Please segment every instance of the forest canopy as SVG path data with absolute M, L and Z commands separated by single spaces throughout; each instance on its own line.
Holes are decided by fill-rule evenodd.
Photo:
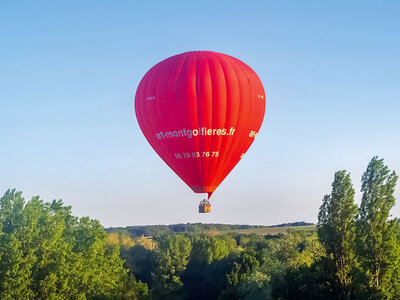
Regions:
M 322 198 L 316 230 L 304 231 L 302 226 L 291 225 L 291 230 L 274 235 L 244 234 L 239 232 L 244 229 L 260 229 L 249 225 L 201 224 L 187 224 L 147 226 L 135 226 L 105 230 L 98 221 L 86 217 L 78 218 L 71 215 L 71 208 L 58 199 L 48 203 L 35 196 L 27 202 L 17 190 L 8 190 L 0 200 L 0 299 L 400 299 L 400 228 L 396 218 L 391 218 L 390 211 L 395 204 L 394 194 L 398 176 L 385 165 L 384 160 L 374 156 L 361 179 L 362 200 L 359 206 L 353 201 L 355 193 L 349 172 L 342 170 L 334 174 L 331 192 Z
M 237 225 L 227 224 L 197 223 L 176 224 L 168 225 L 150 225 L 138 226 L 116 227 L 112 227 L 104 229 L 109 233 L 116 232 L 122 234 L 126 234 L 133 238 L 143 236 L 147 237 L 161 235 L 161 234 L 178 233 L 204 233 L 212 231 L 221 231 L 219 232 L 252 229 L 266 228 L 285 227 L 306 226 L 310 226 L 315 224 L 307 222 L 301 221 L 299 222 L 286 223 L 275 225 L 270 226 L 256 225 L 243 225 L 235 224 Z

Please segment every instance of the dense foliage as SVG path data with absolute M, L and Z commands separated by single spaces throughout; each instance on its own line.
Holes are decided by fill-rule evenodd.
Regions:
M 45 202 L 36 197 L 26 203 L 20 192 L 9 190 L 0 200 L 0 299 L 70 299 L 105 298 L 118 297 L 123 298 L 127 295 L 135 295 L 135 286 L 141 285 L 127 275 L 127 271 L 123 267 L 123 262 L 119 256 L 119 247 L 106 245 L 106 234 L 99 222 L 85 217 L 79 219 L 71 215 L 71 208 L 64 206 L 61 201 Z
M 357 211 L 357 207 L 354 203 L 354 196 L 355 192 L 351 184 L 350 175 L 343 171 L 338 171 L 335 175 L 331 194 L 324 197 L 322 206 L 321 206 L 318 218 L 318 235 L 328 254 L 327 261 L 331 263 L 330 267 L 333 271 L 331 279 L 336 293 L 340 294 L 344 299 L 350 296 L 352 281 L 352 272 L 356 265 L 355 242 L 355 219 Z
M 313 223 L 303 222 L 294 222 L 290 223 L 285 223 L 277 225 L 270 226 L 254 225 L 243 225 L 221 224 L 213 224 L 195 223 L 164 225 L 155 225 L 133 226 L 124 227 L 106 228 L 106 231 L 109 233 L 117 232 L 123 235 L 128 235 L 133 238 L 143 236 L 147 237 L 150 236 L 155 236 L 163 234 L 176 233 L 204 233 L 213 231 L 216 232 L 232 231 L 239 230 L 263 228 L 285 227 L 298 226 L 305 226 L 314 225 Z
M 35 197 L 26 204 L 18 191 L 8 191 L 0 200 L 0 299 L 227 299 L 400 299 L 400 227 L 396 219 L 390 219 L 390 211 L 395 203 L 394 192 L 398 176 L 388 168 L 381 159 L 374 156 L 362 178 L 362 200 L 359 208 L 354 202 L 354 191 L 349 172 L 341 171 L 335 173 L 331 193 L 324 197 L 319 211 L 316 231 L 289 230 L 286 234 L 271 235 L 243 234 L 232 232 L 223 234 L 214 224 L 186 224 L 182 230 L 177 228 L 161 233 L 167 226 L 147 227 L 158 234 L 136 236 L 138 231 L 119 229 L 107 234 L 97 221 L 86 218 L 79 219 L 72 216 L 70 208 L 63 206 L 61 201 L 46 203 Z M 198 225 L 201 230 L 191 230 L 193 225 Z

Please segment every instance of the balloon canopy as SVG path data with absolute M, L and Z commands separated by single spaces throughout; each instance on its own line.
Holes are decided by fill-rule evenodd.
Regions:
M 266 104 L 265 93 L 261 82 L 256 73 L 246 64 L 235 58 L 224 54 L 208 51 L 192 51 L 173 56 L 158 63 L 147 72 L 138 86 L 135 97 L 135 108 L 137 120 L 145 137 L 152 147 L 168 166 L 196 193 L 208 193 L 209 197 L 240 160 L 253 142 L 261 126 L 264 117 Z

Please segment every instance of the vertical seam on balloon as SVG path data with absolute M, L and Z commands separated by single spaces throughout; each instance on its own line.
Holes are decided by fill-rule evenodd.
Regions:
M 186 52 L 183 59 L 182 64 L 180 66 L 177 70 L 176 75 L 174 79 L 174 84 L 175 86 L 178 84 L 176 84 L 181 73 L 184 65 L 187 59 L 188 55 L 188 53 Z M 176 94 L 177 98 L 179 98 L 181 97 L 180 93 L 182 92 L 178 89 L 176 89 Z
M 211 112 L 211 127 L 212 129 L 216 128 L 214 127 L 213 108 L 213 103 L 214 99 L 213 94 L 213 87 L 212 82 L 211 71 L 207 56 L 203 53 L 205 52 L 201 52 L 201 53 L 204 57 L 207 65 L 208 71 L 210 75 L 211 93 L 211 108 L 210 106 Z M 210 149 L 207 149 L 205 150 L 210 152 L 210 158 L 208 159 L 206 171 L 207 170 L 208 173 L 210 170 L 210 166 L 212 163 L 212 158 L 211 154 L 213 150 L 213 140 L 214 140 L 213 136 L 210 136 Z M 205 187 L 208 186 L 209 182 L 207 182 L 207 179 L 210 178 L 207 173 L 207 175 L 204 179 L 205 181 L 204 185 Z
M 140 101 L 141 105 L 140 106 L 142 109 L 142 113 L 144 115 L 146 115 L 148 120 L 151 125 L 152 129 L 153 132 L 155 128 L 155 127 L 153 122 L 149 116 L 149 110 L 147 104 L 147 102 Z M 141 90 L 141 94 L 144 93 L 145 95 L 145 97 L 148 93 L 149 86 L 150 85 L 146 84 L 144 90 L 142 87 Z M 151 77 L 155 76 L 154 75 L 153 72 L 149 74 L 149 77 L 148 82 L 151 82 Z M 158 154 L 155 147 L 154 148 L 150 142 L 151 147 L 156 151 L 157 155 Z M 140 95 L 140 99 L 143 99 L 142 95 Z M 162 146 L 162 148 L 166 148 L 164 147 Z M 161 156 L 160 158 L 163 160 Z M 144 103 L 144 105 L 141 104 Z M 145 110 L 145 113 L 143 113 L 144 112 Z M 157 117 L 158 119 L 158 116 Z
M 159 72 L 157 72 L 157 75 L 155 81 L 155 102 L 156 114 L 158 122 L 158 124 L 162 124 L 160 120 L 159 114 L 158 103 L 157 91 L 158 89 L 160 76 L 164 70 L 168 65 L 169 64 L 164 64 Z M 170 154 L 171 149 L 168 142 L 164 143 L 160 143 L 165 146 L 163 147 L 166 151 L 167 149 L 166 153 Z M 170 166 L 172 169 L 174 173 L 176 173 L 175 170 L 177 166 L 176 162 L 172 159 L 168 159 L 173 167 Z M 165 160 L 162 158 L 161 156 L 162 160 Z
M 264 97 L 263 102 L 264 100 L 264 104 L 263 106 L 264 108 L 262 114 L 261 113 L 259 117 L 260 123 L 260 125 L 257 131 L 259 131 L 260 130 L 263 123 L 264 117 L 265 119 L 265 114 L 267 113 L 266 109 L 267 109 L 266 97 L 266 93 L 263 86 L 260 77 L 259 79 L 257 74 L 258 82 L 259 80 L 258 87 L 262 92 Z M 256 74 L 255 71 L 254 73 Z
M 139 83 L 139 89 L 140 87 L 139 94 L 138 107 L 142 116 L 142 118 L 146 118 L 151 124 L 152 129 L 154 127 L 149 117 L 148 116 L 148 112 L 147 107 L 144 106 L 142 101 L 143 97 L 142 94 L 146 92 L 147 90 L 147 85 L 145 85 L 146 89 L 144 89 Z M 146 126 L 143 126 L 143 130 L 141 126 L 140 126 L 143 132 L 144 134 L 146 130 Z M 150 78 L 148 78 L 147 78 L 145 82 L 143 84 L 148 82 L 149 80 L 150 82 Z M 145 134 L 146 141 L 147 140 L 148 140 L 146 136 Z M 146 109 L 146 113 L 144 112 Z M 150 145 L 151 147 L 151 142 Z M 154 149 L 153 146 L 152 148 Z M 148 76 L 150 77 L 150 75 Z M 140 123 L 138 124 L 140 125 Z M 145 116 L 147 117 L 144 117 Z
M 184 181 L 185 176 L 182 177 L 180 176 L 185 174 L 178 174 L 177 171 L 182 171 L 181 165 L 174 158 L 174 150 L 172 146 L 171 145 L 172 141 L 168 140 L 166 142 L 166 148 L 171 156 L 171 160 L 173 163 L 174 167 L 173 169 L 174 173 L 186 183 L 185 179 Z M 166 99 L 168 111 L 168 113 L 166 113 L 168 121 L 166 123 L 170 124 L 174 124 L 171 121 L 171 114 L 170 103 L 169 99 Z M 164 73 L 166 69 L 167 71 L 167 75 L 169 75 L 171 62 L 169 60 L 165 65 L 163 69 L 158 73 L 161 75 L 165 74 Z M 159 84 L 160 78 L 164 78 L 166 77 L 168 78 L 169 76 L 158 76 L 156 83 L 156 100 L 157 101 L 158 97 L 157 96 L 157 92 Z M 156 102 L 156 107 L 158 113 L 158 107 L 157 102 Z M 167 87 L 167 92 L 168 90 L 168 85 Z
M 187 168 L 183 167 L 184 162 L 182 160 L 181 162 L 176 164 L 179 166 L 179 170 L 182 176 L 183 175 L 184 175 L 183 178 L 178 174 L 179 177 L 187 184 L 189 184 L 186 182 L 187 178 Z M 171 119 L 171 108 L 170 101 L 167 102 L 168 111 L 168 115 L 169 123 L 176 125 L 172 117 Z M 183 151 L 181 143 L 178 142 L 176 145 L 179 150 L 179 153 L 183 152 Z M 187 56 L 186 54 L 184 58 L 183 57 L 184 62 L 182 63 L 182 67 L 183 66 L 186 60 Z M 168 79 L 171 76 L 167 76 Z M 175 170 L 174 172 L 176 173 Z M 170 75 L 169 73 L 168 75 Z M 167 90 L 169 90 L 168 88 Z
M 197 170 L 198 178 L 200 181 L 201 183 L 203 175 L 201 161 L 200 159 L 195 159 L 196 163 L 194 164 L 197 165 Z M 195 145 L 198 144 L 200 148 L 200 139 L 197 140 L 198 142 L 196 143 L 196 139 L 194 136 L 191 140 L 192 147 L 196 152 L 199 151 L 199 148 Z M 187 52 L 185 57 L 185 61 L 182 67 L 182 69 L 184 65 L 187 61 L 189 57 L 194 55 L 194 56 L 196 60 L 196 53 L 194 52 Z M 195 92 L 196 101 L 195 103 L 196 111 L 195 109 L 196 114 L 195 116 L 196 122 L 194 122 L 196 125 L 197 126 L 192 129 L 197 129 L 198 125 L 197 105 L 197 96 Z M 191 84 L 189 81 L 188 84 Z M 194 88 L 196 87 L 194 84 Z
M 238 76 L 237 71 L 233 64 L 231 59 L 227 59 L 228 63 L 234 71 L 233 73 L 235 74 L 237 80 L 239 93 L 239 108 L 237 112 L 237 116 L 235 126 L 234 124 L 236 132 L 237 130 L 237 126 L 239 122 L 239 118 L 242 107 L 243 98 L 241 95 L 241 89 L 242 91 L 241 83 Z M 231 164 L 234 159 L 234 153 L 232 153 L 231 160 L 227 161 L 222 169 L 221 176 L 221 182 L 223 181 L 228 174 L 224 175 L 225 174 L 227 169 Z M 232 137 L 232 140 L 229 146 L 228 153 L 235 150 L 232 145 L 235 145 L 235 137 Z M 236 135 L 237 137 L 237 132 Z
M 240 62 L 239 67 L 236 65 L 232 64 L 233 69 L 235 70 L 235 74 L 238 76 L 239 74 L 244 75 L 247 79 L 247 75 L 244 71 L 243 64 L 239 61 Z M 250 106 L 249 111 L 250 113 L 244 115 L 248 117 L 244 120 L 243 124 L 248 124 L 249 120 L 250 120 L 251 116 L 253 116 L 252 112 L 254 108 L 254 101 L 250 101 L 251 108 Z M 236 158 L 226 165 L 225 168 L 229 169 L 229 168 L 233 169 L 233 167 L 241 160 Z M 238 149 L 241 149 L 240 146 L 242 143 L 240 145 L 239 140 L 237 143 L 233 142 L 231 146 L 232 149 L 233 145 L 234 145 L 233 151 L 237 152 Z M 240 95 L 243 90 L 243 85 L 242 81 L 238 80 L 239 91 Z M 247 84 L 249 88 L 246 90 L 252 91 L 250 83 L 250 82 L 246 79 L 245 84 Z M 231 168 L 231 163 L 236 160 L 237 160 L 236 164 Z M 240 97 L 240 103 L 241 103 L 243 102 L 245 98 Z M 244 103 L 243 105 L 241 104 L 240 108 L 246 107 L 244 106 L 248 103 Z M 253 96 L 254 97 L 252 93 L 250 93 L 250 98 L 251 100 Z M 253 141 L 251 141 L 249 146 L 247 149 L 249 148 Z M 236 126 L 239 122 L 239 118 L 238 118 Z M 241 110 L 239 108 L 239 115 Z M 244 125 L 243 128 L 245 128 Z M 238 132 L 239 134 L 239 129 Z
M 237 116 L 235 125 L 235 129 L 237 132 L 237 125 L 239 121 L 240 112 L 242 107 L 242 101 L 243 101 L 241 93 L 241 85 L 237 72 L 230 59 L 229 58 L 228 63 L 234 72 L 235 76 L 237 80 L 239 93 L 239 108 L 237 112 Z M 234 153 L 232 153 L 231 160 L 227 160 L 223 168 L 222 169 L 221 178 L 226 173 L 226 169 L 229 167 L 232 162 L 234 158 Z M 235 150 L 234 148 L 233 150 L 233 145 L 235 145 L 235 137 L 232 137 L 232 140 L 230 144 L 228 149 L 228 153 Z M 226 176 L 225 177 L 221 179 L 221 183 L 222 181 Z
M 195 94 L 196 110 L 196 118 L 197 124 L 196 129 L 199 130 L 199 106 L 197 94 L 197 79 L 198 65 L 197 67 L 198 62 L 197 57 L 197 53 L 194 53 L 195 59 L 195 72 L 194 87 L 195 91 L 194 96 Z M 204 171 L 204 160 L 201 159 L 201 155 L 202 143 L 203 145 L 202 140 L 199 131 L 198 139 L 199 143 L 198 144 L 199 148 L 195 150 L 200 153 L 199 162 L 201 163 L 199 164 L 201 177 L 202 186 L 204 189 L 204 180 L 205 176 Z
M 230 67 L 235 71 L 233 72 L 236 77 L 238 83 L 239 95 L 239 108 L 237 114 L 235 126 L 234 127 L 236 131 L 237 129 L 237 125 L 240 113 L 241 104 L 242 100 L 240 96 L 240 85 L 239 80 L 237 76 L 236 71 L 232 65 L 230 59 L 231 58 L 227 56 L 228 59 L 225 59 L 226 63 L 230 65 Z M 231 160 L 226 160 L 224 164 L 221 166 L 220 171 L 215 175 L 219 175 L 216 178 L 218 181 L 221 177 L 220 184 L 222 181 L 226 176 L 224 177 L 222 177 L 227 166 Z M 232 136 L 232 139 L 226 151 L 226 154 L 230 153 L 232 145 L 234 142 L 234 136 Z
M 152 129 L 153 132 L 154 130 L 154 124 L 149 116 L 147 105 L 147 102 L 145 102 L 144 101 L 145 105 L 143 105 L 143 101 L 139 100 L 138 105 L 140 109 L 140 113 L 144 116 L 145 114 L 146 118 L 150 124 Z M 143 99 L 142 94 L 144 93 L 146 96 L 148 89 L 148 85 L 146 84 L 144 89 L 141 85 L 140 88 L 140 92 L 139 99 Z M 150 145 L 158 155 L 157 149 L 150 143 L 145 134 L 146 140 L 148 140 Z M 147 81 L 148 83 L 153 75 L 154 74 L 150 74 L 152 75 L 151 77 L 149 73 L 149 79 L 148 77 Z M 141 130 L 144 132 L 147 130 Z M 166 147 L 162 147 L 160 148 L 164 148 Z M 163 160 L 161 156 L 160 158 Z M 146 111 L 146 113 L 143 112 Z M 146 127 L 145 125 L 144 128 Z
M 135 104 L 135 108 L 136 118 L 138 122 L 140 128 L 143 133 L 141 126 L 141 125 L 139 121 L 138 115 L 139 115 L 141 119 L 143 114 L 142 115 L 141 98 L 141 91 L 142 89 L 141 84 L 142 80 L 139 84 L 135 94 L 135 101 L 134 99 Z M 138 101 L 136 97 L 138 97 L 139 100 Z
M 228 103 L 228 97 L 227 78 L 226 76 L 224 67 L 222 65 L 219 55 L 215 55 L 222 71 L 224 86 L 225 84 L 225 114 L 224 127 L 222 128 L 226 128 L 227 121 Z M 216 168 L 211 178 L 213 178 L 213 181 L 214 183 L 216 179 L 218 181 L 217 175 L 219 175 L 220 166 L 223 161 L 223 160 L 218 164 L 217 163 Z M 218 150 L 220 156 L 222 154 L 220 153 L 225 140 L 227 139 L 227 136 L 223 136 Z M 217 185 L 219 185 L 219 182 L 217 182 Z
M 210 166 L 209 164 L 208 171 L 210 175 L 208 176 L 209 180 L 209 186 L 215 186 L 214 180 L 214 176 L 219 165 L 221 160 L 216 157 L 215 157 L 213 161 L 211 158 Z M 211 80 L 212 96 L 213 115 L 212 122 L 212 129 L 216 128 L 214 116 L 214 105 L 219 105 L 219 98 L 215 95 L 214 94 L 214 88 L 213 81 L 216 77 L 211 70 L 210 64 L 207 58 L 207 62 L 209 67 Z M 211 149 L 210 150 L 215 152 L 220 151 L 223 139 L 223 136 L 212 137 Z M 224 123 L 224 124 L 222 128 L 225 128 L 226 122 L 226 104 L 225 102 Z M 218 148 L 213 149 L 216 140 L 216 138 L 218 142 L 217 145 L 219 145 Z M 214 52 L 210 52 L 214 58 L 218 56 L 219 55 Z M 217 60 L 219 65 L 221 69 L 223 75 L 223 69 L 218 59 Z M 224 77 L 225 93 L 226 95 L 226 84 L 225 79 Z M 206 56 L 208 57 L 208 52 Z

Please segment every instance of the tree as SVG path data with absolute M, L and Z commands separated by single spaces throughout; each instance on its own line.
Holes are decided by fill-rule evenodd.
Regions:
M 144 300 L 151 299 L 151 295 L 149 294 L 148 285 L 138 280 L 131 274 L 129 274 L 126 279 L 124 290 L 123 294 L 119 297 L 113 297 L 112 299 L 131 300 Z
M 187 236 L 191 239 L 192 248 L 187 267 L 181 276 L 181 280 L 184 284 L 185 296 L 189 299 L 206 299 L 205 294 L 209 298 L 214 293 L 213 289 L 210 285 L 210 265 L 227 257 L 231 252 L 231 247 L 236 248 L 236 244 L 235 240 L 228 236 L 224 237 L 213 237 L 203 234 L 191 234 Z M 223 274 L 223 281 L 225 281 L 225 274 Z M 214 278 L 213 287 L 216 283 Z M 226 267 L 222 263 L 220 266 Z M 218 269 L 216 272 L 220 272 Z M 234 247 L 232 244 L 233 241 Z
M 114 297 L 122 294 L 127 274 L 122 265 L 122 261 L 119 257 L 119 247 L 106 247 L 106 233 L 98 221 L 87 218 L 79 219 L 71 215 L 71 207 L 64 206 L 62 201 L 45 202 L 36 196 L 26 203 L 20 192 L 13 190 L 8 190 L 0 200 L 0 299 L 82 299 L 98 297 Z
M 334 180 L 332 184 L 332 193 L 325 196 L 319 211 L 317 229 L 319 239 L 324 246 L 329 257 L 332 262 L 334 272 L 333 277 L 339 291 L 338 296 L 342 299 L 348 299 L 350 296 L 350 290 L 352 282 L 352 272 L 356 264 L 355 239 L 355 219 L 357 212 L 357 207 L 354 203 L 354 196 L 355 192 L 350 179 L 350 175 L 344 171 L 339 171 L 335 173 Z
M 362 185 L 361 190 L 363 194 L 357 222 L 357 239 L 358 251 L 365 276 L 369 281 L 370 292 L 374 298 L 378 299 L 389 298 L 396 298 L 400 297 L 399 275 L 399 269 L 400 253 L 399 244 L 396 238 L 396 232 L 397 220 L 388 220 L 391 208 L 395 205 L 394 191 L 398 177 L 395 172 L 391 172 L 388 167 L 384 164 L 384 160 L 374 157 L 370 162 L 365 172 L 362 177 Z
M 304 265 L 309 267 L 314 261 L 318 260 L 325 255 L 325 251 L 322 245 L 319 241 L 315 233 L 308 233 L 304 231 L 292 231 L 294 232 L 289 232 L 281 237 L 276 239 L 272 239 L 268 240 L 269 245 L 268 248 L 271 253 L 288 268 L 296 269 Z
M 156 266 L 155 273 L 153 274 L 155 294 L 158 298 L 167 299 L 176 299 L 182 296 L 181 291 L 182 284 L 180 277 L 184 270 L 185 270 L 189 260 L 189 256 L 192 248 L 190 240 L 182 234 L 172 234 L 170 235 L 162 235 L 157 239 L 158 247 L 155 254 Z
M 254 274 L 259 267 L 260 263 L 257 258 L 257 252 L 252 249 L 247 249 L 239 254 L 240 255 L 234 263 L 231 272 L 227 276 L 227 280 L 228 286 L 227 290 L 222 293 L 221 296 L 222 299 L 236 299 L 241 296 L 239 290 L 240 285 L 250 277 Z
M 271 280 L 267 274 L 257 271 L 251 274 L 241 282 L 238 288 L 238 295 L 240 295 L 240 299 L 261 300 L 272 299 L 271 294 L 271 288 L 269 280 Z

